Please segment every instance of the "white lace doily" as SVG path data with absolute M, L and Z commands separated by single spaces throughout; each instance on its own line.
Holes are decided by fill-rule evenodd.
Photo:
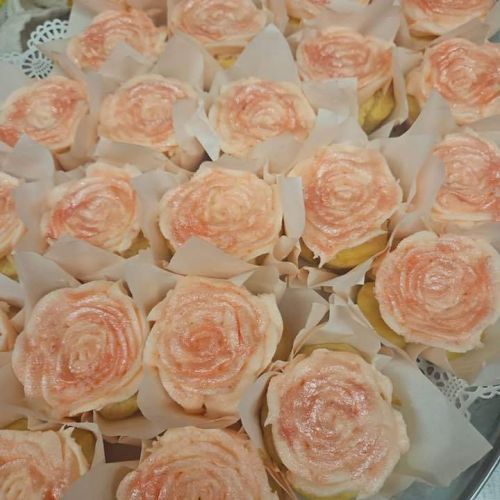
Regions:
M 7 61 L 21 68 L 25 74 L 31 78 L 41 79 L 47 77 L 51 72 L 53 68 L 53 64 L 50 59 L 38 50 L 39 44 L 49 41 L 61 39 L 65 36 L 68 26 L 68 20 L 55 19 L 46 21 L 38 26 L 30 35 L 27 45 L 27 50 L 21 53 L 9 52 L 11 53 L 0 53 L 0 61 Z
M 53 69 L 53 65 L 49 58 L 38 50 L 38 44 L 45 42 L 64 38 L 67 31 L 68 21 L 57 19 L 46 21 L 37 27 L 31 34 L 27 43 L 28 49 L 22 53 L 10 53 L 0 54 L 0 60 L 7 61 L 21 68 L 28 77 L 40 79 L 47 77 Z M 490 399 L 496 396 L 500 396 L 500 385 L 484 386 L 469 386 L 468 383 L 424 360 L 419 360 L 419 366 L 422 372 L 437 386 L 450 402 L 468 418 L 470 418 L 470 406 L 478 399 Z

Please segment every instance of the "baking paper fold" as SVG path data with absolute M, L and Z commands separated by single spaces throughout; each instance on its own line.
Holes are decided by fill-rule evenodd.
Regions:
M 388 349 L 388 355 L 378 355 L 372 360 L 376 367 L 392 381 L 397 408 L 402 414 L 406 423 L 411 448 L 401 459 L 379 494 L 374 497 L 379 500 L 387 500 L 410 485 L 414 480 L 437 486 L 446 486 L 463 471 L 483 457 L 492 447 L 482 435 L 478 432 L 422 373 L 407 359 Z M 284 365 L 278 365 L 273 371 L 263 374 L 245 394 L 240 406 L 243 427 L 256 447 L 269 459 L 265 450 L 260 421 L 260 413 L 270 379 L 282 369 Z M 282 473 L 281 484 L 287 484 L 286 477 Z
M 205 428 L 225 428 L 235 423 L 240 419 L 237 414 L 214 418 L 203 414 L 189 414 L 170 397 L 162 385 L 156 370 L 145 366 L 145 375 L 139 387 L 138 398 L 138 405 L 143 415 L 150 421 L 153 432 L 133 437 L 150 438 L 168 428 L 189 425 Z M 126 265 L 125 280 L 138 305 L 146 317 L 152 309 L 166 297 L 167 293 L 175 287 L 179 275 L 174 274 L 143 262 L 131 262 Z M 277 270 L 273 267 L 255 267 L 234 277 L 231 281 L 240 286 L 245 286 L 252 294 L 274 293 L 279 301 L 285 290 L 285 283 L 280 280 Z M 127 435 L 131 436 L 130 429 Z

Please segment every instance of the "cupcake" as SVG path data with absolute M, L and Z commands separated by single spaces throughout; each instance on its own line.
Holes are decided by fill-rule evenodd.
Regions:
M 166 27 L 157 28 L 149 16 L 141 11 L 133 9 L 125 10 L 107 10 L 97 15 L 83 32 L 71 39 L 67 47 L 67 54 L 76 65 L 85 70 L 97 71 L 119 43 L 126 43 L 138 52 L 152 61 L 158 58 L 163 49 L 166 36 Z
M 16 273 L 13 260 L 11 256 L 13 250 L 25 231 L 25 227 L 17 214 L 14 196 L 14 191 L 20 184 L 20 180 L 0 171 L 0 272 L 12 278 L 16 277 Z
M 283 217 L 281 204 L 276 185 L 271 186 L 252 173 L 221 168 L 202 167 L 189 181 L 167 192 L 160 201 L 159 225 L 161 232 L 174 252 L 191 237 L 196 236 L 208 242 L 235 257 L 248 261 L 270 252 L 279 239 Z
M 121 85 L 115 92 L 107 96 L 103 101 L 100 112 L 98 131 L 100 136 L 112 141 L 149 147 L 173 157 L 180 148 L 175 133 L 173 119 L 173 106 L 178 100 L 191 99 L 199 100 L 199 96 L 190 85 L 173 78 L 167 78 L 157 74 L 146 74 L 135 77 Z
M 290 82 L 278 82 L 251 78 L 236 81 L 222 87 L 220 94 L 209 112 L 209 119 L 219 138 L 221 151 L 237 157 L 245 157 L 249 155 L 254 147 L 260 143 L 282 134 L 290 134 L 300 141 L 306 139 L 315 122 L 315 113 L 299 86 Z
M 460 124 L 470 123 L 494 115 L 500 114 L 500 99 L 498 85 L 498 68 L 500 64 L 500 48 L 498 44 L 488 43 L 478 45 L 465 39 L 457 38 L 445 40 L 426 49 L 422 63 L 407 75 L 407 89 L 410 107 L 415 110 L 414 115 L 418 114 L 418 110 L 422 108 L 434 89 L 448 102 L 456 122 Z
M 424 231 L 412 235 L 402 240 L 396 248 L 385 256 L 377 270 L 375 283 L 366 283 L 358 294 L 358 304 L 374 327 L 381 335 L 385 336 L 378 326 L 382 321 L 384 326 L 405 341 L 443 349 L 450 352 L 462 353 L 481 346 L 481 338 L 483 331 L 497 320 L 500 314 L 500 257 L 492 246 L 483 241 L 464 236 L 449 234 L 439 237 L 433 233 Z M 376 315 L 370 307 L 370 298 L 375 300 L 379 311 L 378 324 L 371 318 Z
M 245 436 L 236 432 L 212 429 L 199 429 L 192 426 L 175 429 L 170 429 L 154 443 L 151 449 L 147 451 L 136 469 L 125 476 L 119 485 L 116 495 L 118 500 L 157 498 L 222 498 L 258 500 L 277 500 L 277 495 L 271 490 L 263 463 L 257 451 Z
M 61 152 L 68 149 L 73 143 L 78 126 L 81 120 L 88 111 L 88 102 L 85 87 L 82 83 L 60 76 L 52 76 L 15 91 L 10 95 L 0 108 L 0 141 L 10 146 L 14 146 L 22 134 L 26 134 L 33 140 L 54 152 Z
M 84 454 L 81 447 L 77 441 L 75 434 L 79 429 L 66 428 L 58 431 L 49 430 L 45 431 L 0 430 L 0 498 L 7 500 L 32 499 L 42 499 L 61 500 L 69 486 L 87 472 L 90 464 Z
M 329 498 L 369 498 L 380 490 L 401 458 L 410 448 L 403 416 L 392 407 L 392 382 L 357 353 L 336 351 L 320 348 L 305 356 L 301 354 L 285 366 L 282 372 L 273 377 L 269 384 L 262 416 L 265 444 L 271 456 L 280 463 L 292 488 L 306 499 Z
M 415 37 L 424 38 L 433 38 L 444 34 L 459 27 L 468 22 L 474 19 L 484 19 L 495 4 L 495 0 L 454 0 L 451 2 L 447 0 L 402 0 L 401 5 L 408 27 L 410 34 Z
M 137 244 L 140 231 L 138 219 L 138 200 L 132 184 L 132 178 L 140 174 L 138 169 L 131 167 L 117 167 L 100 162 L 88 165 L 84 178 L 63 183 L 52 189 L 47 200 L 47 208 L 41 218 L 41 232 L 50 245 L 65 234 L 109 251 L 124 254 Z
M 242 394 L 268 366 L 274 356 L 284 326 L 273 294 L 253 295 L 245 288 L 229 281 L 194 277 L 179 278 L 176 286 L 151 312 L 148 318 L 155 323 L 147 340 L 144 353 L 144 364 L 155 372 L 169 396 L 188 413 L 205 414 L 212 418 L 236 414 Z
M 334 78 L 357 78 L 358 99 L 360 107 L 359 114 L 359 122 L 367 133 L 376 129 L 391 113 L 396 105 L 393 91 L 392 48 L 393 44 L 372 36 L 365 36 L 348 28 L 340 27 L 330 27 L 319 30 L 306 31 L 297 48 L 296 56 L 299 73 L 304 80 L 322 81 Z
M 174 3 L 172 8 L 169 12 L 169 30 L 173 33 L 180 31 L 185 33 L 196 39 L 200 43 L 226 68 L 233 64 L 236 57 L 256 34 L 264 28 L 267 23 L 267 13 L 263 8 L 259 8 L 252 0 L 181 0 Z
M 133 301 L 118 284 L 106 281 L 95 281 L 73 288 L 62 288 L 48 293 L 35 305 L 23 331 L 17 338 L 12 355 L 12 366 L 16 376 L 23 386 L 27 402 L 55 418 L 76 416 L 86 411 L 97 410 L 132 399 L 126 410 L 133 406 L 132 414 L 138 409 L 133 400 L 142 374 L 142 351 L 147 332 L 145 322 Z
M 456 222 L 468 225 L 486 222 L 500 222 L 500 151 L 496 144 L 480 137 L 472 131 L 462 133 L 456 133 L 448 135 L 435 147 L 433 154 L 443 161 L 446 173 L 446 179 L 439 191 L 433 208 L 432 215 L 435 220 L 442 222 Z
M 306 216 L 306 222 L 302 240 L 302 256 L 308 260 L 319 258 L 319 265 L 336 269 L 346 269 L 354 267 L 385 248 L 387 241 L 387 221 L 397 210 L 402 200 L 402 191 L 390 170 L 385 159 L 377 150 L 360 148 L 343 144 L 322 148 L 312 157 L 298 163 L 291 172 L 290 176 L 297 176 L 302 179 Z

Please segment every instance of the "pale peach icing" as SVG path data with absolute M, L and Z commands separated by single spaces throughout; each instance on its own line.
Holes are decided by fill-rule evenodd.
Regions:
M 341 78 L 356 77 L 359 97 L 362 103 L 381 89 L 387 90 L 392 81 L 392 44 L 371 36 L 365 36 L 350 29 L 339 27 L 331 27 L 320 31 L 315 31 L 308 35 L 299 43 L 296 54 L 298 67 L 302 78 L 306 80 L 325 80 L 333 78 Z
M 221 168 L 205 168 L 199 170 L 189 181 L 166 193 L 161 200 L 159 222 L 161 232 L 175 250 L 193 236 L 201 238 L 230 254 L 246 260 L 250 260 L 271 251 L 279 238 L 282 222 L 282 208 L 276 185 L 272 186 L 252 173 Z
M 17 214 L 13 191 L 20 185 L 20 180 L 0 171 L 0 259 L 10 254 L 25 231 L 25 227 Z
M 305 244 L 320 260 L 322 265 L 335 257 L 340 251 L 357 246 L 384 232 L 380 228 L 395 212 L 402 200 L 402 191 L 390 170 L 384 157 L 376 150 L 359 148 L 348 145 L 333 145 L 322 149 L 312 157 L 297 164 L 289 175 L 302 177 L 306 215 L 306 224 L 302 238 Z
M 288 14 L 291 17 L 299 19 L 310 19 L 317 16 L 325 9 L 329 7 L 332 2 L 328 0 L 286 0 L 286 6 Z M 370 0 L 351 0 L 353 3 L 368 4 Z
M 409 94 L 414 96 L 421 108 L 425 103 L 434 88 L 448 103 L 456 120 L 460 124 L 473 122 L 480 119 L 500 113 L 500 48 L 498 44 L 488 43 L 477 45 L 467 40 L 459 38 L 453 38 L 441 42 L 428 48 L 425 52 L 422 64 L 410 72 L 407 78 L 407 89 Z
M 401 241 L 397 248 L 385 257 L 378 270 L 375 285 L 375 292 L 383 319 L 394 331 L 405 337 L 407 341 L 438 347 L 454 352 L 465 352 L 481 345 L 481 336 L 484 329 L 496 321 L 500 313 L 500 257 L 494 248 L 486 242 L 467 237 L 450 234 L 439 237 L 433 233 L 424 231 L 415 234 Z
M 433 217 L 440 221 L 463 222 L 469 223 L 482 222 L 500 222 L 500 151 L 494 143 L 481 138 L 473 132 L 449 134 L 434 150 L 434 155 L 443 161 L 446 172 L 446 179 L 437 196 L 433 209 Z
M 0 430 L 0 499 L 5 500 L 61 500 L 69 486 L 87 472 L 88 468 L 85 458 L 79 446 L 71 436 L 72 428 L 58 431 L 32 431 Z
M 245 288 L 227 281 L 186 276 L 178 281 L 176 287 L 167 294 L 166 298 L 155 307 L 147 319 L 155 321 L 145 347 L 144 364 L 156 370 L 166 391 L 175 401 L 189 412 L 205 413 L 210 416 L 235 415 L 243 392 L 249 387 L 271 362 L 281 337 L 283 326 L 275 296 L 270 294 L 254 296 Z
M 297 139 L 302 140 L 307 137 L 314 124 L 315 114 L 312 108 L 298 86 L 289 82 L 279 82 L 263 80 L 254 77 L 234 82 L 223 87 L 219 96 L 209 113 L 209 118 L 219 137 L 221 149 L 226 153 L 240 157 L 248 155 L 255 146 L 259 143 L 285 133 L 291 134 Z
M 118 284 L 106 281 L 93 281 L 75 288 L 64 288 L 50 292 L 36 304 L 23 332 L 17 337 L 12 356 L 12 366 L 17 377 L 23 385 L 25 394 L 29 401 L 56 417 L 73 416 L 83 412 L 101 408 L 108 404 L 122 401 L 132 396 L 137 390 L 142 373 L 142 353 L 146 332 L 145 322 L 133 301 Z
M 108 10 L 97 15 L 83 32 L 70 40 L 67 49 L 68 56 L 81 68 L 87 70 L 96 70 L 100 68 L 117 45 L 122 42 L 126 43 L 138 52 L 150 59 L 154 59 L 158 57 L 163 49 L 166 36 L 166 27 L 156 27 L 150 17 L 142 11 L 130 9 L 126 10 Z
M 458 27 L 475 18 L 484 18 L 495 4 L 495 0 L 402 0 L 401 5 L 411 33 L 416 36 L 439 36 Z
M 271 491 L 263 463 L 257 451 L 246 437 L 233 431 L 210 429 L 199 429 L 192 426 L 175 429 L 170 429 L 154 443 L 152 448 L 136 469 L 125 476 L 117 489 L 117 500 L 145 500 L 150 499 L 167 500 L 212 500 L 227 499 L 256 500 L 277 500 L 278 496 Z
M 16 144 L 21 134 L 26 134 L 33 140 L 54 151 L 61 151 L 70 147 L 74 140 L 77 128 L 81 120 L 88 110 L 88 104 L 85 86 L 81 83 L 62 76 L 52 76 L 13 92 L 3 104 L 0 110 L 0 141 L 12 146 Z
M 173 78 L 168 78 L 155 74 L 148 74 L 134 77 L 105 98 L 101 106 L 99 126 L 99 135 L 113 141 L 133 144 L 150 147 L 165 153 L 173 153 L 178 145 L 175 135 L 173 120 L 173 107 L 176 101 L 184 99 L 199 99 L 195 91 L 187 84 Z
M 0 301 L 0 352 L 10 351 L 13 347 L 15 342 L 16 336 L 16 331 L 8 315 L 9 307 L 7 303 Z
M 169 27 L 172 32 L 182 31 L 195 38 L 214 54 L 220 54 L 226 52 L 236 52 L 241 49 L 265 26 L 267 19 L 266 13 L 257 7 L 252 0 L 182 0 L 177 3 L 169 14 Z
M 140 231 L 138 220 L 138 200 L 132 185 L 132 177 L 140 174 L 139 170 L 132 167 L 116 167 L 100 162 L 88 165 L 85 178 L 57 185 L 48 196 L 47 211 L 42 215 L 41 226 L 42 233 L 50 244 L 65 234 L 86 241 L 98 247 L 117 252 L 123 252 L 129 248 Z
M 347 492 L 360 499 L 370 497 L 379 491 L 401 457 L 410 448 L 404 421 L 400 413 L 392 408 L 392 382 L 357 354 L 317 349 L 307 357 L 300 356 L 286 366 L 284 371 L 271 379 L 267 393 L 268 415 L 265 424 L 271 426 L 275 450 L 287 470 L 288 479 L 298 492 L 316 497 L 330 497 Z

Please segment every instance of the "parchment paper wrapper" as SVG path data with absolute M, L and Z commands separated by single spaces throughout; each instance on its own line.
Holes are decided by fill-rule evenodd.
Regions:
M 397 44 L 404 47 L 415 50 L 423 50 L 429 45 L 433 45 L 443 40 L 457 37 L 461 38 L 465 38 L 475 43 L 481 44 L 496 33 L 500 28 L 500 6 L 496 2 L 489 14 L 484 20 L 478 19 L 473 19 L 462 25 L 434 39 L 426 39 L 413 37 L 410 33 L 406 19 L 402 16 L 401 25 L 396 38 Z
M 415 480 L 438 486 L 446 486 L 463 471 L 481 458 L 490 450 L 491 446 L 455 408 L 451 405 L 434 385 L 408 360 L 392 352 L 392 356 L 378 355 L 373 360 L 376 367 L 392 380 L 395 400 L 399 402 L 397 409 L 402 413 L 405 420 L 410 441 L 410 449 L 401 459 L 379 494 L 374 497 L 379 500 L 387 500 L 410 485 Z M 260 422 L 260 413 L 269 381 L 284 366 L 282 365 L 261 376 L 245 395 L 240 406 L 243 427 L 256 447 L 266 455 Z M 281 474 L 281 484 L 287 485 L 286 477 Z
M 143 415 L 150 421 L 155 432 L 148 436 L 144 435 L 138 437 L 152 437 L 168 428 L 189 425 L 205 428 L 225 428 L 235 423 L 240 419 L 237 414 L 214 418 L 208 415 L 200 414 L 189 414 L 171 398 L 162 385 L 156 370 L 145 366 L 145 375 L 140 385 L 138 395 L 138 405 Z M 147 316 L 153 307 L 165 298 L 168 291 L 174 288 L 179 276 L 148 264 L 137 262 L 128 264 L 126 270 L 126 282 L 143 313 Z M 272 293 L 279 299 L 284 292 L 285 283 L 280 281 L 278 271 L 272 267 L 256 267 L 235 277 L 231 281 L 238 285 L 246 287 L 253 294 Z

